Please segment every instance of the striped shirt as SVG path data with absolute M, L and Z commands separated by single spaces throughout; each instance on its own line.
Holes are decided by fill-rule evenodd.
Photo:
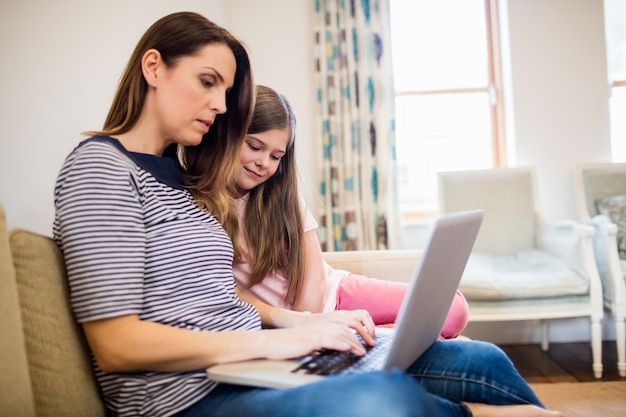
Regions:
M 64 255 L 71 293 L 71 305 L 77 320 L 83 322 L 132 314 L 138 315 L 140 319 L 197 331 L 256 330 L 261 328 L 260 319 L 255 309 L 235 296 L 232 269 L 233 250 L 231 242 L 219 223 L 209 214 L 199 209 L 188 191 L 181 185 L 179 164 L 173 159 L 129 152 L 114 138 L 97 136 L 83 141 L 66 159 L 58 177 L 55 190 L 55 218 L 53 228 L 54 237 Z M 177 373 L 169 372 L 103 373 L 92 359 L 96 375 L 108 406 L 119 416 L 168 416 L 185 409 L 205 396 L 217 385 L 208 379 L 204 370 Z

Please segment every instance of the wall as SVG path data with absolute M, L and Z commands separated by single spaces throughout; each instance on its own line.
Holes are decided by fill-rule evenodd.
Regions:
M 508 10 L 508 47 L 511 61 L 507 81 L 510 108 L 508 109 L 509 140 L 514 142 L 511 147 L 511 164 L 519 166 L 534 164 L 537 168 L 540 200 L 545 216 L 552 221 L 563 218 L 578 218 L 573 177 L 574 164 L 578 162 L 607 162 L 611 160 L 608 102 L 609 96 L 607 73 L 602 0 L 508 0 L 505 5 Z
M 197 11 L 232 31 L 248 45 L 258 81 L 277 88 L 290 98 L 298 112 L 298 157 L 303 175 L 315 185 L 317 159 L 313 139 L 316 130 L 312 54 L 312 0 L 132 0 L 110 0 L 104 2 L 28 0 L 12 1 L 2 0 L 0 4 L 0 123 L 4 131 L 0 138 L 0 202 L 6 207 L 8 227 L 23 227 L 49 235 L 53 216 L 53 185 L 62 161 L 80 139 L 80 132 L 101 127 L 119 76 L 138 38 L 153 21 L 170 12 L 181 10 Z M 507 80 L 508 130 L 512 146 L 509 158 L 517 165 L 537 164 L 542 206 L 550 219 L 576 216 L 574 193 L 571 175 L 575 161 L 610 161 L 606 77 L 601 0 L 501 0 L 500 10 L 508 24 L 507 54 L 512 59 Z M 470 336 L 499 342 L 539 340 L 536 323 L 470 325 Z M 584 340 L 589 337 L 586 323 L 574 321 L 555 326 L 553 334 L 557 340 Z M 422 244 L 421 228 L 406 227 L 403 245 L 409 247 Z M 612 326 L 605 324 L 607 338 L 612 338 Z

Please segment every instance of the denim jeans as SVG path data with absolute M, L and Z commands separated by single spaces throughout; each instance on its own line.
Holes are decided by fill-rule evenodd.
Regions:
M 497 405 L 532 404 L 544 407 L 504 353 L 493 344 L 475 341 L 438 341 L 405 372 L 395 371 L 329 377 L 322 381 L 290 389 L 268 389 L 222 384 L 202 400 L 175 417 L 242 417 L 246 416 L 267 417 L 327 417 L 331 416 L 356 417 L 394 417 L 471 416 L 469 409 L 461 402 L 473 402 Z

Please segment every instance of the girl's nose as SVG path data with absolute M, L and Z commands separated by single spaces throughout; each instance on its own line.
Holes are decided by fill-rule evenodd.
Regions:
M 261 166 L 262 167 L 267 167 L 268 165 L 269 156 L 265 154 L 261 154 L 257 160 L 257 165 Z

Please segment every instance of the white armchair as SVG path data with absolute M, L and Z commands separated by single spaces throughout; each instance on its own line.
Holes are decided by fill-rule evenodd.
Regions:
M 576 168 L 576 187 L 579 210 L 582 221 L 593 225 L 596 229 L 594 240 L 595 256 L 603 286 L 604 304 L 612 313 L 615 319 L 618 366 L 619 375 L 626 378 L 626 254 L 624 250 L 626 246 L 626 163 L 597 163 L 595 164 L 579 164 Z
M 602 341 L 601 322 L 603 315 L 601 282 L 596 268 L 593 251 L 593 227 L 571 221 L 563 221 L 555 225 L 548 225 L 538 209 L 534 168 L 501 168 L 485 170 L 446 172 L 438 173 L 440 209 L 443 213 L 482 208 L 484 212 L 484 220 L 459 287 L 470 304 L 470 322 L 485 322 L 527 320 L 540 320 L 542 327 L 542 349 L 548 350 L 549 335 L 548 320 L 569 318 L 588 317 L 590 321 L 590 333 L 594 376 L 599 379 L 602 375 L 601 345 Z

